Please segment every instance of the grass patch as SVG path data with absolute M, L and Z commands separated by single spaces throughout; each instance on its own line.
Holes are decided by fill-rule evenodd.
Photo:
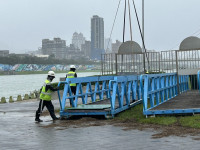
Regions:
M 132 108 L 117 115 L 116 116 L 114 119 L 117 120 L 124 122 L 129 121 L 134 121 L 138 123 L 147 124 L 167 125 L 173 125 L 177 124 L 183 127 L 195 128 L 199 129 L 200 127 L 200 115 L 188 116 L 162 116 L 150 117 L 146 118 L 143 114 L 143 105 L 141 104 Z
M 179 123 L 182 125 L 180 126 L 189 127 L 196 128 L 200 128 L 200 115 L 196 115 L 194 116 L 190 116 L 180 117 L 179 119 Z
M 139 105 L 138 105 L 116 115 L 114 119 L 115 120 L 117 121 L 130 123 L 132 122 L 134 123 L 147 124 L 162 125 L 167 126 L 172 125 L 186 127 L 190 128 L 194 128 L 199 129 L 200 127 L 200 115 L 190 116 L 161 116 L 151 117 L 145 118 L 147 117 L 143 115 L 143 105 L 141 104 Z M 60 110 L 58 109 L 56 111 L 58 114 Z
M 145 123 L 156 124 L 161 125 L 171 125 L 176 123 L 177 122 L 177 118 L 175 117 L 155 117 L 153 118 L 148 118 L 144 120 L 139 121 L 142 123 Z
M 139 105 L 138 105 L 132 108 L 117 115 L 115 119 L 118 120 L 122 121 L 133 120 L 139 123 L 150 124 L 168 125 L 171 125 L 176 123 L 177 122 L 177 118 L 175 117 L 170 116 L 158 117 L 152 117 L 146 118 L 143 114 L 143 105 L 141 104 Z

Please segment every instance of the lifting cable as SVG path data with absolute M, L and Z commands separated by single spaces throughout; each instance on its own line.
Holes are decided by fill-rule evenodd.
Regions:
M 126 4 L 127 6 L 126 1 L 128 1 L 129 17 L 129 23 L 130 31 L 130 35 L 131 41 L 133 41 L 132 34 L 132 30 L 131 17 L 130 3 L 130 0 L 125 0 L 124 14 L 124 19 L 123 32 L 123 44 L 125 40 L 125 34 L 126 20 Z
M 136 7 L 134 1 L 135 0 L 132 0 L 135 12 L 138 25 L 140 33 L 142 40 L 143 45 L 145 54 L 147 60 L 148 66 L 148 70 L 147 70 L 148 72 L 150 68 L 149 63 L 149 59 L 147 53 L 146 47 L 145 46 L 144 39 L 141 29 L 137 13 Z M 119 0 L 118 6 L 117 9 L 114 20 L 111 31 L 108 44 L 107 47 L 108 50 L 108 45 L 109 45 L 112 34 L 114 27 L 115 23 L 119 8 L 121 1 L 122 0 Z M 126 17 L 126 0 L 125 1 L 124 15 L 124 19 L 123 32 L 123 44 L 124 42 L 125 37 L 125 33 Z M 132 42 L 132 29 L 131 20 L 130 5 L 129 0 L 128 0 L 129 14 L 130 31 L 131 40 Z
M 118 6 L 115 16 L 114 20 L 111 31 L 109 39 L 106 50 L 107 50 L 110 43 L 110 41 L 114 27 L 116 19 L 118 12 L 121 0 L 119 0 Z
M 133 1 L 133 4 L 136 16 L 138 25 L 140 32 L 140 34 L 141 36 L 144 49 L 147 60 L 148 66 L 148 70 L 147 70 L 148 72 L 150 68 L 149 64 L 150 66 L 149 61 L 149 59 L 147 53 L 144 41 L 144 39 L 141 29 L 138 17 L 136 7 L 134 1 L 135 0 L 131 0 Z
M 129 21 L 130 31 L 131 41 L 133 41 L 132 34 L 132 29 L 131 18 L 130 5 L 129 0 L 128 0 L 129 12 Z
M 126 18 L 126 0 L 125 1 L 124 14 L 124 19 L 123 32 L 123 44 L 124 42 L 125 34 L 125 30 Z

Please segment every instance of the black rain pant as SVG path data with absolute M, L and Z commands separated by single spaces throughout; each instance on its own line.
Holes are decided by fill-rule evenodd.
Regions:
M 76 86 L 70 86 L 71 90 L 71 91 L 75 96 L 76 94 Z M 71 99 L 70 101 L 70 106 L 72 106 Z M 75 98 L 74 99 L 75 101 Z
M 41 106 L 43 111 L 45 105 L 48 110 L 50 114 L 50 115 L 54 121 L 57 117 L 55 115 L 54 111 L 54 107 L 51 101 L 47 101 L 43 100 L 43 104 L 42 101 L 40 98 L 39 107 L 37 111 L 36 112 L 36 116 L 35 114 L 36 119 L 39 119 L 41 112 Z

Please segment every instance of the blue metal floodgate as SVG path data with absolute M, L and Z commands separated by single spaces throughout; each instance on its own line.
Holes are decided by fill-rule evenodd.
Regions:
M 147 116 L 149 115 L 166 114 L 177 114 L 200 113 L 200 95 L 198 91 L 196 90 L 190 90 L 189 87 L 190 83 L 189 76 L 187 75 L 179 75 L 177 79 L 177 73 L 170 73 L 172 74 L 168 74 L 146 75 L 141 75 L 140 78 L 140 83 L 142 87 L 143 101 L 143 114 Z M 199 80 L 199 72 L 198 75 L 198 83 L 200 83 Z
M 60 103 L 60 117 L 67 117 L 78 115 L 82 116 L 83 115 L 102 115 L 106 117 L 114 117 L 114 115 L 129 108 L 141 103 L 141 93 L 139 81 L 136 75 L 130 76 L 105 76 L 91 77 L 73 78 L 69 78 L 64 82 L 59 82 L 58 86 L 64 83 L 64 90 L 62 100 L 58 90 L 58 94 Z M 76 95 L 72 94 L 70 86 L 70 83 L 76 83 Z M 69 102 L 70 100 L 72 104 L 72 107 L 66 107 L 66 102 Z

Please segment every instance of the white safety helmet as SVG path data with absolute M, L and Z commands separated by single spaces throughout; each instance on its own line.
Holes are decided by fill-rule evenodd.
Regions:
M 70 65 L 70 68 L 73 69 L 73 68 L 76 69 L 75 65 Z
M 48 74 L 48 76 L 52 76 L 55 77 L 55 72 L 53 71 L 49 71 Z

